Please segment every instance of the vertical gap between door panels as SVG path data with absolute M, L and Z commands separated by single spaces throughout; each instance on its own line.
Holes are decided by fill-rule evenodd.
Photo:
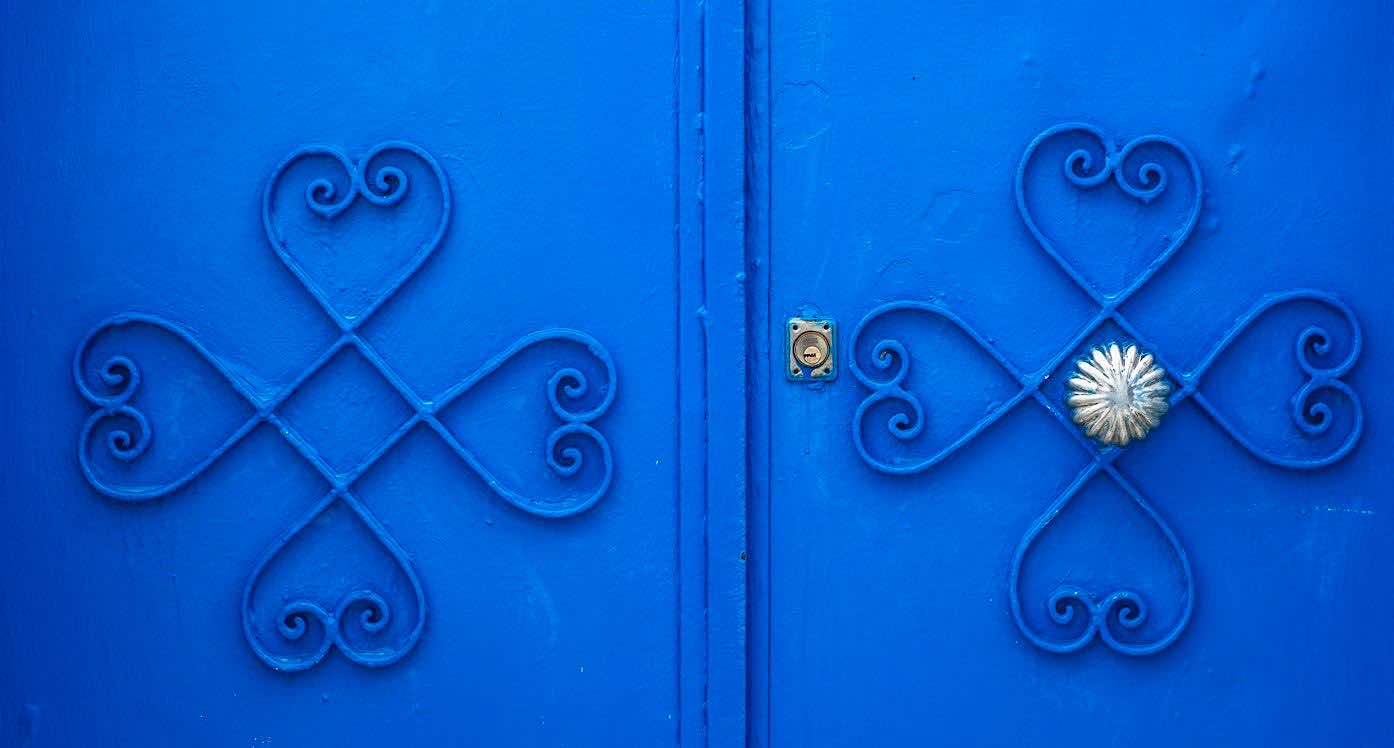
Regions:
M 675 63 L 676 210 L 675 241 L 678 257 L 677 363 L 678 499 L 678 743 L 683 746 L 737 746 L 747 740 L 746 618 L 747 614 L 746 540 L 748 468 L 748 347 L 745 248 L 745 9 L 741 0 L 678 0 Z
M 747 497 L 749 478 L 749 347 L 746 248 L 746 10 L 742 0 L 678 0 L 675 68 L 676 178 L 678 277 L 678 498 L 678 743 L 683 746 L 737 746 L 747 742 L 748 689 L 747 666 Z
M 707 482 L 706 549 L 708 584 L 708 637 L 707 740 L 712 746 L 736 746 L 746 743 L 748 719 L 748 590 L 747 501 L 749 493 L 749 359 L 747 235 L 746 108 L 746 10 L 743 0 L 699 0 L 703 13 L 701 152 L 702 255 L 704 270 L 704 307 L 700 316 L 706 343 L 707 432 L 705 477 Z
M 777 360 L 772 323 L 771 150 L 771 0 L 745 0 L 745 107 L 746 235 L 748 364 L 747 393 L 750 402 L 747 446 L 749 559 L 747 569 L 747 744 L 755 748 L 768 748 L 772 742 L 770 719 L 772 708 L 770 667 L 773 645 L 771 633 L 772 558 L 770 485 L 771 479 L 773 361 Z

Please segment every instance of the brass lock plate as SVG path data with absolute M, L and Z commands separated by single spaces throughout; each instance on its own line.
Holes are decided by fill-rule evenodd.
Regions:
M 835 322 L 827 318 L 805 318 L 797 317 L 789 319 L 786 325 L 786 349 L 789 355 L 785 373 L 791 381 L 819 381 L 833 379 L 836 374 Z

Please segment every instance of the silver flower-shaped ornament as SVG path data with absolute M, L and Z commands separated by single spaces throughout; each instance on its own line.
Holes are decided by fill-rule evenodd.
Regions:
M 1170 387 L 1164 370 L 1156 364 L 1151 354 L 1141 352 L 1134 344 L 1123 347 L 1116 343 L 1093 349 L 1088 357 L 1077 362 L 1075 373 L 1068 382 L 1069 394 L 1066 401 L 1072 411 L 1072 417 L 1088 436 L 1108 445 L 1121 447 L 1143 438 L 1156 427 L 1167 410 Z

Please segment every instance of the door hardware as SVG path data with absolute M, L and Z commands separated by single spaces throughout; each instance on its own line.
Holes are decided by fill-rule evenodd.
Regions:
M 789 319 L 786 329 L 786 348 L 788 355 L 786 374 L 791 381 L 803 381 L 828 380 L 835 377 L 835 322 L 827 318 L 795 318 Z

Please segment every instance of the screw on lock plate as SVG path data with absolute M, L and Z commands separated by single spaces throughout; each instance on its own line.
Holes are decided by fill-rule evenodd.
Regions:
M 786 348 L 788 355 L 786 374 L 791 381 L 818 381 L 831 379 L 836 375 L 835 358 L 835 322 L 826 318 L 790 318 L 786 326 Z

